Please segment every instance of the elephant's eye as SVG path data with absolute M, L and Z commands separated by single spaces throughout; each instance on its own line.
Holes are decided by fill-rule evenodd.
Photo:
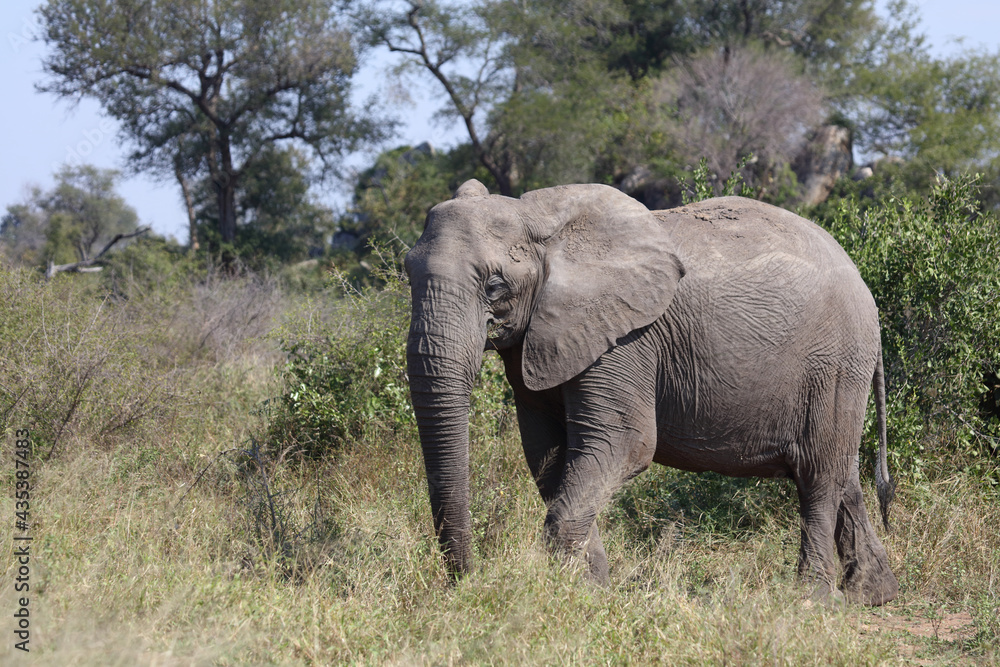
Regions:
M 509 297 L 510 293 L 509 287 L 500 275 L 493 275 L 487 280 L 485 288 L 485 294 L 488 301 L 492 303 Z

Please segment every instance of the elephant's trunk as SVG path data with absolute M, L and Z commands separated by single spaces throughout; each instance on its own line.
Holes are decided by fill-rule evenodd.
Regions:
M 472 565 L 469 465 L 469 410 L 472 385 L 482 360 L 485 330 L 481 339 L 475 334 L 464 333 L 454 326 L 447 326 L 448 318 L 436 316 L 418 304 L 414 308 L 407 348 L 408 372 L 412 402 L 417 420 L 427 477 L 434 525 L 449 569 L 453 575 L 470 572 Z

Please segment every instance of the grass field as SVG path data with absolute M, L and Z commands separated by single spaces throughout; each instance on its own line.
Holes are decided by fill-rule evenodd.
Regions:
M 601 519 L 613 580 L 608 590 L 585 584 L 577 567 L 549 557 L 540 538 L 544 509 L 526 469 L 509 410 L 489 404 L 472 420 L 473 511 L 478 571 L 452 586 L 445 575 L 433 535 L 419 446 L 412 424 L 363 433 L 322 457 L 302 458 L 276 441 L 270 400 L 283 393 L 278 331 L 344 316 L 332 303 L 289 296 L 273 283 L 252 278 L 178 288 L 167 295 L 134 287 L 127 298 L 110 299 L 65 277 L 46 287 L 26 275 L 7 273 L 0 279 L 5 434 L 0 534 L 3 579 L 0 597 L 0 663 L 61 665 L 433 664 L 1000 664 L 1000 499 L 981 480 L 941 464 L 920 482 L 901 478 L 890 534 L 880 532 L 901 585 L 900 598 L 880 609 L 816 606 L 805 600 L 794 579 L 799 534 L 796 495 L 790 483 L 696 475 L 655 467 L 628 484 Z M 30 655 L 15 650 L 14 535 L 14 432 L 30 427 L 35 445 L 31 490 Z

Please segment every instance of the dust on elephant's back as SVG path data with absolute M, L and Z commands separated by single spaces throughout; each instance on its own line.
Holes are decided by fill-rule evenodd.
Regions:
M 733 266 L 742 265 L 761 255 L 777 252 L 814 265 L 822 265 L 828 268 L 845 266 L 855 270 L 850 258 L 837 242 L 821 227 L 790 212 L 752 200 L 735 197 L 726 197 L 701 202 L 678 208 L 653 212 L 674 240 L 681 256 L 692 264 L 687 269 L 710 269 L 712 262 L 723 258 Z

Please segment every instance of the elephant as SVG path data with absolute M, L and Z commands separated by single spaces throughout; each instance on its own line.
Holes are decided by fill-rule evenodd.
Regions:
M 714 471 L 728 476 L 789 477 L 796 483 L 802 519 L 797 573 L 812 595 L 880 606 L 894 598 L 899 589 L 885 550 L 868 518 L 859 478 L 859 454 L 869 393 L 874 388 L 879 438 L 875 477 L 884 525 L 895 486 L 887 470 L 885 389 L 878 312 L 874 299 L 845 250 L 821 227 L 785 210 L 748 198 L 724 197 L 655 212 L 613 187 L 595 184 L 564 185 L 527 192 L 518 199 L 491 194 L 482 183 L 470 179 L 428 213 L 423 233 L 404 259 L 413 301 L 406 351 L 409 384 L 427 476 L 434 528 L 452 577 L 472 571 L 468 424 L 471 391 L 486 350 L 499 352 L 512 392 L 526 462 L 547 507 L 543 534 L 554 551 L 585 560 L 590 578 L 602 584 L 609 580 L 608 562 L 595 519 L 617 490 L 653 462 L 689 471 Z M 837 557 L 843 570 L 838 586 Z

